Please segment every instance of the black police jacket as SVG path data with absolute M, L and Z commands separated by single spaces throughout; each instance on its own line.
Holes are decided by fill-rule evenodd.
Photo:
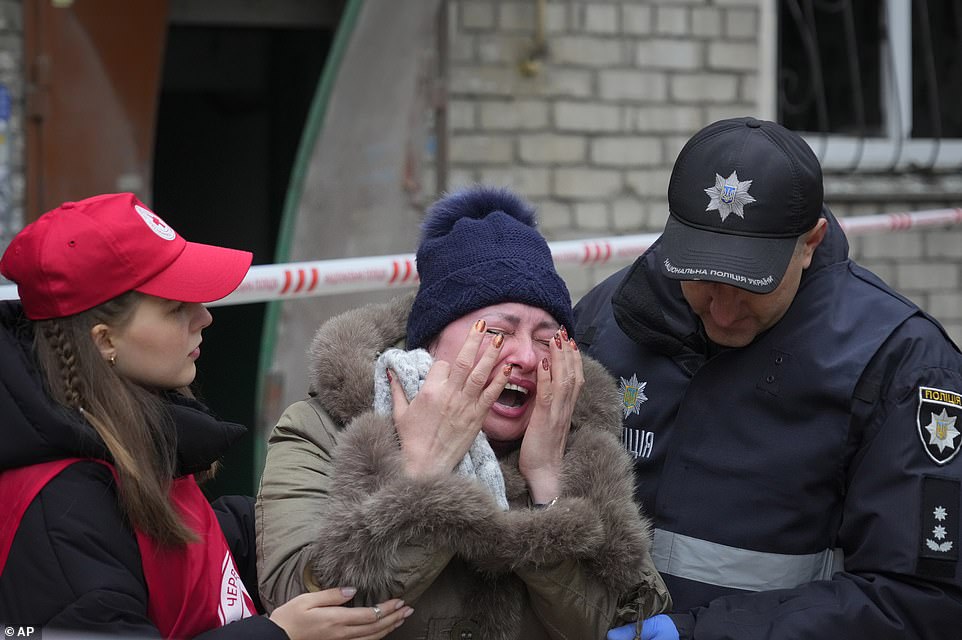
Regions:
M 575 336 L 581 346 L 621 380 L 625 446 L 635 459 L 637 497 L 655 523 L 653 557 L 675 601 L 674 617 L 682 638 L 788 639 L 806 637 L 847 638 L 956 638 L 962 616 L 962 581 L 958 565 L 962 427 L 962 356 L 937 322 L 849 259 L 847 242 L 835 218 L 826 210 L 830 228 L 783 319 L 744 348 L 726 349 L 710 344 L 676 282 L 661 275 L 658 242 L 626 269 L 599 285 L 577 304 Z

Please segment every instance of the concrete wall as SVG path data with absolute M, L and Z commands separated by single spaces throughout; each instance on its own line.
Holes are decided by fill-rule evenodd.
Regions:
M 475 182 L 509 185 L 539 206 L 543 232 L 552 240 L 661 231 L 667 215 L 667 182 L 676 153 L 692 133 L 715 119 L 741 115 L 771 116 L 774 99 L 765 80 L 765 66 L 775 54 L 759 34 L 765 34 L 763 0 L 547 0 L 544 23 L 547 51 L 535 75 L 525 75 L 520 66 L 533 48 L 537 12 L 535 0 L 451 0 L 450 63 L 450 188 Z M 852 239 L 854 257 L 943 321 L 956 340 L 962 342 L 962 227 L 881 234 Z M 839 216 L 962 206 L 958 176 L 830 175 L 826 175 L 826 200 Z M 563 273 L 576 299 L 604 276 L 623 265 L 589 269 L 565 268 Z

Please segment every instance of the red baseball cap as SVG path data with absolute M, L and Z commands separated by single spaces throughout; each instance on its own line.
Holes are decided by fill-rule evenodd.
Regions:
M 223 298 L 239 286 L 251 265 L 252 253 L 186 241 L 131 193 L 99 195 L 76 202 L 65 202 L 24 228 L 11 242 L 0 261 L 0 274 L 16 283 L 25 314 L 32 320 L 66 317 L 87 310 L 131 290 L 182 302 L 210 302 Z

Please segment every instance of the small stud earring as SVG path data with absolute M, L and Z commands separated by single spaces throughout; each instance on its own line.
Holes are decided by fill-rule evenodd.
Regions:
M 112 354 L 109 358 L 108 361 L 111 367 L 114 367 L 116 364 L 116 354 Z

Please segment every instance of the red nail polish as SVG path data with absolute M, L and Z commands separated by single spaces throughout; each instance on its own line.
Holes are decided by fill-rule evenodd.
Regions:
M 513 365 L 508 364 L 503 367 L 503 374 L 507 377 L 509 377 L 512 371 Z
M 569 339 L 569 343 L 571 347 L 574 351 L 579 351 L 578 346 L 574 339 Z
M 560 336 L 556 334 L 554 337 L 554 341 L 556 345 L 559 350 L 562 348 L 561 340 Z
M 393 381 L 393 377 L 389 369 L 387 372 L 387 378 L 389 383 L 391 383 Z
M 568 341 L 569 339 L 568 334 L 563 324 L 560 329 L 561 335 L 563 341 Z
M 549 360 L 545 357 L 542 361 L 542 367 L 545 371 L 549 370 L 550 366 Z

